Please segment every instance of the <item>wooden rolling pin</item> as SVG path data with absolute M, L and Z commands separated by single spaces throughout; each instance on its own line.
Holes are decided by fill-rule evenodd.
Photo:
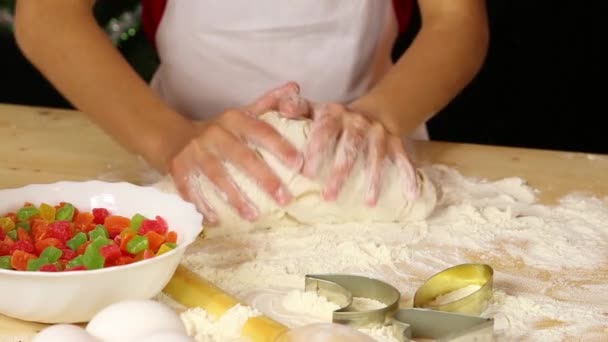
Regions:
M 187 307 L 199 307 L 205 310 L 217 318 L 221 317 L 227 311 L 234 306 L 239 303 L 238 300 L 183 266 L 179 265 L 175 273 L 170 281 L 164 289 L 163 292 L 178 302 Z M 249 338 L 254 342 L 274 342 L 283 333 L 289 329 L 287 327 L 265 316 L 257 316 L 249 319 L 245 324 L 241 332 L 241 336 Z

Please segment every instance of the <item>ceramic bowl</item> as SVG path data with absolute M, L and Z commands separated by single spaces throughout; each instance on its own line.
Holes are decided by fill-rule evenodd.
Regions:
M 137 213 L 150 217 L 160 216 L 166 219 L 170 229 L 178 233 L 177 247 L 173 250 L 153 258 L 126 265 L 112 267 L 105 269 L 65 272 L 30 272 L 10 270 L 0 270 L 0 314 L 28 321 L 48 323 L 68 323 L 87 322 L 101 309 L 115 302 L 132 299 L 149 299 L 159 294 L 171 278 L 187 248 L 202 232 L 203 216 L 198 213 L 193 205 L 181 199 L 178 195 L 164 193 L 152 187 L 143 187 L 123 182 L 115 183 L 96 181 L 84 182 L 59 182 L 51 184 L 35 184 L 20 188 L 0 190 L 0 215 L 20 208 L 24 202 L 31 202 L 37 205 L 43 202 L 53 205 L 62 201 L 71 203 L 81 210 L 90 210 L 96 207 L 104 207 L 114 214 L 129 217 Z

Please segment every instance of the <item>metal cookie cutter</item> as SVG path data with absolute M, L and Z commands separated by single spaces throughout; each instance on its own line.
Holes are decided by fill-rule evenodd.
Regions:
M 493 341 L 493 319 L 448 312 L 444 312 L 426 309 L 402 309 L 397 311 L 393 317 L 392 327 L 394 336 L 400 341 L 409 341 L 413 338 L 418 339 L 431 339 L 438 342 L 456 341 L 460 342 L 471 341 L 480 342 Z
M 398 309 L 399 302 L 401 295 L 399 291 L 394 287 L 382 281 L 375 279 L 361 276 L 341 274 L 326 274 L 322 275 L 305 275 L 305 291 L 314 291 L 321 296 L 325 297 L 330 301 L 336 303 L 340 308 L 333 312 L 333 322 L 343 324 L 359 327 L 371 324 L 385 324 L 387 319 Z M 361 297 L 375 300 L 386 305 L 385 307 L 377 309 L 364 311 L 348 311 L 353 301 L 353 297 Z
M 447 269 L 436 274 L 431 277 L 416 291 L 413 302 L 413 306 L 417 308 L 426 308 L 440 311 L 451 312 L 473 315 L 479 315 L 485 310 L 492 296 L 493 288 L 493 270 L 489 265 L 483 264 L 462 264 Z M 469 287 L 470 291 L 462 293 L 450 300 L 450 294 L 456 294 L 460 291 L 467 289 Z M 445 298 L 440 301 L 436 300 L 443 297 Z
M 380 280 L 360 276 L 340 274 L 306 275 L 305 280 L 305 291 L 314 291 L 340 306 L 333 314 L 333 322 L 358 327 L 369 325 L 392 325 L 394 336 L 400 341 L 409 341 L 413 338 L 431 338 L 438 341 L 493 341 L 493 320 L 470 315 L 479 314 L 486 306 L 492 291 L 492 270 L 488 265 L 466 264 L 450 268 L 431 277 L 416 293 L 414 306 L 429 306 L 433 309 L 414 308 L 398 310 L 400 294 L 396 288 Z M 387 306 L 373 310 L 357 311 L 349 310 L 353 301 L 353 296 L 377 300 Z M 431 305 L 436 298 L 464 288 L 470 285 L 476 285 L 480 288 L 465 296 L 441 305 Z

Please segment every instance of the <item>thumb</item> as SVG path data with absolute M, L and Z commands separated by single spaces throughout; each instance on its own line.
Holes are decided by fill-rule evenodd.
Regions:
M 294 117 L 305 116 L 309 110 L 309 105 L 307 101 L 299 96 L 300 89 L 298 84 L 294 82 L 289 82 L 281 86 L 273 89 L 266 93 L 245 108 L 251 116 L 258 116 L 272 110 L 281 112 L 285 117 Z

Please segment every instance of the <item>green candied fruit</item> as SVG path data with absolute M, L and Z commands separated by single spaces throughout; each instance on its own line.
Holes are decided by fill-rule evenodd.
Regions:
M 146 217 L 138 213 L 131 218 L 131 220 L 129 228 L 137 232 L 141 226 L 141 225 L 146 218 Z
M 13 230 L 12 230 L 6 233 L 6 235 L 12 239 L 13 241 L 17 241 L 17 230 L 15 229 Z
M 83 264 L 86 268 L 90 270 L 103 268 L 105 263 L 105 259 L 98 249 L 91 244 L 86 248 L 85 252 L 82 256 L 82 260 Z
M 61 208 L 57 210 L 55 219 L 58 221 L 67 221 L 71 222 L 72 221 L 75 210 L 74 206 L 73 205 L 69 203 L 65 203 Z
M 73 237 L 69 240 L 66 243 L 67 246 L 74 251 L 75 251 L 83 244 L 87 242 L 87 237 L 86 233 L 82 232 L 79 232 Z
M 83 265 L 83 256 L 81 255 L 79 255 L 67 263 L 67 267 L 70 268 Z
M 25 206 L 27 207 L 22 207 L 17 213 L 17 217 L 18 221 L 24 221 L 29 219 L 39 214 L 39 209 L 34 206 Z
M 28 232 L 28 233 L 31 232 L 31 227 L 30 222 L 24 221 L 17 223 L 16 228 L 22 228 Z
M 48 263 L 54 263 L 58 261 L 59 259 L 63 254 L 63 253 L 59 248 L 52 246 L 48 246 L 41 252 L 40 256 L 41 260 L 43 258 L 48 260 Z
M 0 269 L 12 269 L 11 258 L 11 256 L 0 256 Z
M 112 243 L 112 240 L 103 236 L 99 236 L 95 238 L 87 248 L 87 249 L 90 247 L 94 248 L 96 250 L 100 250 L 101 247 L 108 245 Z
M 109 238 L 109 234 L 105 226 L 98 224 L 94 229 L 89 232 L 89 240 L 94 241 L 97 237 L 102 236 L 106 238 Z
M 128 242 L 127 247 L 127 251 L 132 254 L 136 254 L 145 250 L 149 248 L 149 242 L 147 237 L 139 235 L 136 235 Z
M 30 259 L 27 264 L 27 271 L 39 271 L 41 267 L 45 265 L 50 263 L 48 259 L 46 258 L 41 257 L 34 259 Z

